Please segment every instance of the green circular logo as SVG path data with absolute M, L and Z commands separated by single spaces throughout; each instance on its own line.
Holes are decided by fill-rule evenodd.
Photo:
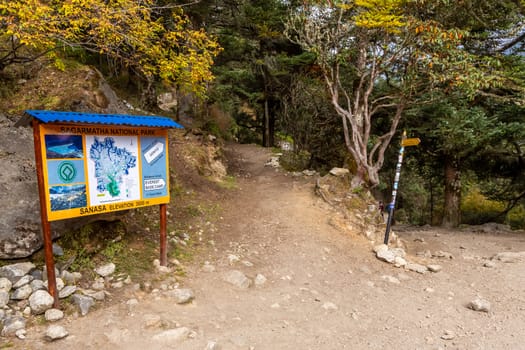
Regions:
M 58 168 L 58 175 L 61 180 L 65 183 L 69 183 L 73 181 L 76 176 L 77 172 L 75 167 L 73 163 L 68 161 L 60 163 L 60 164 Z

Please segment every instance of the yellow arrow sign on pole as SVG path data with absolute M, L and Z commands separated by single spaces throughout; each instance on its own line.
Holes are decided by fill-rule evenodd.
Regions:
M 420 141 L 422 141 L 418 138 L 410 138 L 402 140 L 401 144 L 403 147 L 410 146 L 415 146 L 419 145 Z

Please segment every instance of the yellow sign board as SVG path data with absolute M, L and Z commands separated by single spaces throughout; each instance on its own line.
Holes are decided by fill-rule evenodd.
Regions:
M 44 182 L 47 210 L 49 221 L 124 210 L 169 202 L 169 167 L 167 129 L 109 125 L 49 124 L 41 126 L 40 135 L 42 154 Z
M 415 146 L 419 145 L 421 140 L 418 138 L 410 138 L 402 140 L 401 144 L 403 147 L 410 146 Z

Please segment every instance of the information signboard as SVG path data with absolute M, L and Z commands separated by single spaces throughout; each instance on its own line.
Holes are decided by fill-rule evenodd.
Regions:
M 169 203 L 169 175 L 167 129 L 141 127 L 70 124 L 42 124 L 40 130 L 40 135 L 43 165 L 44 184 L 48 217 L 50 221 L 123 210 L 158 204 Z

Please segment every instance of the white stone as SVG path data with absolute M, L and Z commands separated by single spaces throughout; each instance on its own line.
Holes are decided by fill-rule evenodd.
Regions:
M 523 252 L 505 252 L 499 253 L 492 258 L 501 261 L 505 263 L 514 263 L 518 262 L 523 261 L 525 260 L 525 251 Z
M 27 334 L 27 330 L 25 329 L 20 329 L 15 332 L 16 337 L 23 340 L 24 339 L 25 339 Z
M 396 256 L 394 260 L 394 263 L 395 267 L 402 267 L 406 266 L 408 262 L 402 257 Z
M 59 298 L 61 299 L 69 297 L 77 291 L 77 287 L 75 286 L 67 285 L 69 286 L 66 286 L 62 289 L 59 292 Z
M 8 304 L 10 297 L 9 292 L 4 290 L 0 290 L 0 309 L 4 308 Z
M 29 275 L 26 275 L 21 278 L 15 283 L 12 286 L 13 289 L 17 289 L 27 284 L 28 284 L 34 279 L 33 276 Z
M 58 309 L 52 308 L 45 311 L 45 317 L 46 321 L 53 322 L 60 320 L 64 318 L 64 312 Z
M 36 267 L 33 263 L 29 262 L 25 262 L 23 263 L 18 263 L 4 266 L 0 267 L 0 277 L 4 277 L 9 279 L 12 282 L 17 280 L 23 276 L 27 275 L 32 270 Z
M 67 337 L 69 334 L 67 330 L 62 326 L 56 325 L 52 325 L 47 328 L 47 329 L 45 333 L 45 339 L 48 341 L 53 341 Z
M 177 304 L 183 304 L 188 303 L 194 299 L 194 291 L 188 288 L 184 288 L 182 289 L 176 289 L 166 292 L 165 294 L 170 297 L 174 299 Z
M 330 302 L 325 302 L 324 304 L 323 302 L 322 308 L 328 311 L 333 311 L 338 309 L 338 308 L 334 303 Z
M 484 299 L 480 298 L 476 298 L 475 300 L 471 301 L 468 305 L 469 308 L 475 311 L 486 312 L 490 312 L 491 306 L 490 302 Z
M 34 279 L 36 280 L 31 281 L 30 285 L 33 291 L 34 292 L 38 290 L 47 290 L 47 283 L 39 279 Z
M 335 167 L 330 170 L 330 174 L 338 177 L 347 175 L 348 173 L 349 175 L 349 169 L 343 168 Z
M 215 266 L 208 263 L 205 263 L 202 268 L 202 269 L 204 272 L 208 272 L 210 273 L 215 271 L 216 270 Z
M 30 285 L 27 284 L 15 290 L 14 291 L 11 296 L 11 299 L 16 300 L 24 300 L 28 298 L 33 292 L 33 291 Z
M 416 272 L 421 274 L 425 274 L 428 270 L 428 269 L 426 266 L 414 263 L 408 263 L 405 267 L 405 269 Z
M 115 264 L 113 263 L 108 263 L 108 264 L 98 267 L 95 270 L 96 273 L 102 277 L 106 277 L 114 273 L 116 268 Z
M 12 286 L 12 284 L 10 280 L 4 277 L 3 277 L 1 278 L 0 279 L 0 290 L 4 290 L 4 291 L 8 292 L 11 290 Z
M 190 331 L 188 328 L 184 327 L 180 327 L 173 329 L 167 330 L 157 334 L 152 337 L 152 340 L 171 344 L 175 342 L 179 342 L 184 340 L 188 338 Z
M 162 325 L 162 321 L 160 316 L 155 314 L 146 314 L 148 315 L 144 315 L 143 322 L 144 320 L 144 326 L 147 328 L 157 328 L 161 326 Z
M 229 254 L 228 257 L 229 264 L 231 265 L 239 261 L 240 261 L 240 257 L 237 255 L 233 254 Z
M 260 286 L 266 283 L 267 279 L 264 275 L 260 274 L 257 274 L 255 278 L 254 283 L 255 285 Z
M 430 264 L 432 265 L 427 265 L 428 270 L 432 272 L 436 273 L 442 270 L 442 266 L 440 265 Z
M 208 341 L 207 345 L 206 346 L 205 350 L 220 350 L 220 348 L 217 342 L 213 341 Z
M 400 284 L 400 280 L 398 278 L 388 275 L 384 275 L 380 277 L 382 278 L 382 279 L 390 283 L 396 284 Z
M 251 280 L 244 275 L 245 274 L 240 271 L 236 270 L 231 270 L 224 274 L 223 279 L 227 282 L 235 286 L 240 289 L 247 289 L 249 288 L 251 284 Z
M 38 290 L 31 295 L 29 299 L 29 304 L 32 310 L 33 314 L 37 315 L 43 313 L 52 307 L 54 302 L 54 298 L 46 291 L 42 290 Z
M 65 284 L 63 279 L 61 278 L 56 278 L 56 290 L 60 291 L 61 290 L 65 287 Z

